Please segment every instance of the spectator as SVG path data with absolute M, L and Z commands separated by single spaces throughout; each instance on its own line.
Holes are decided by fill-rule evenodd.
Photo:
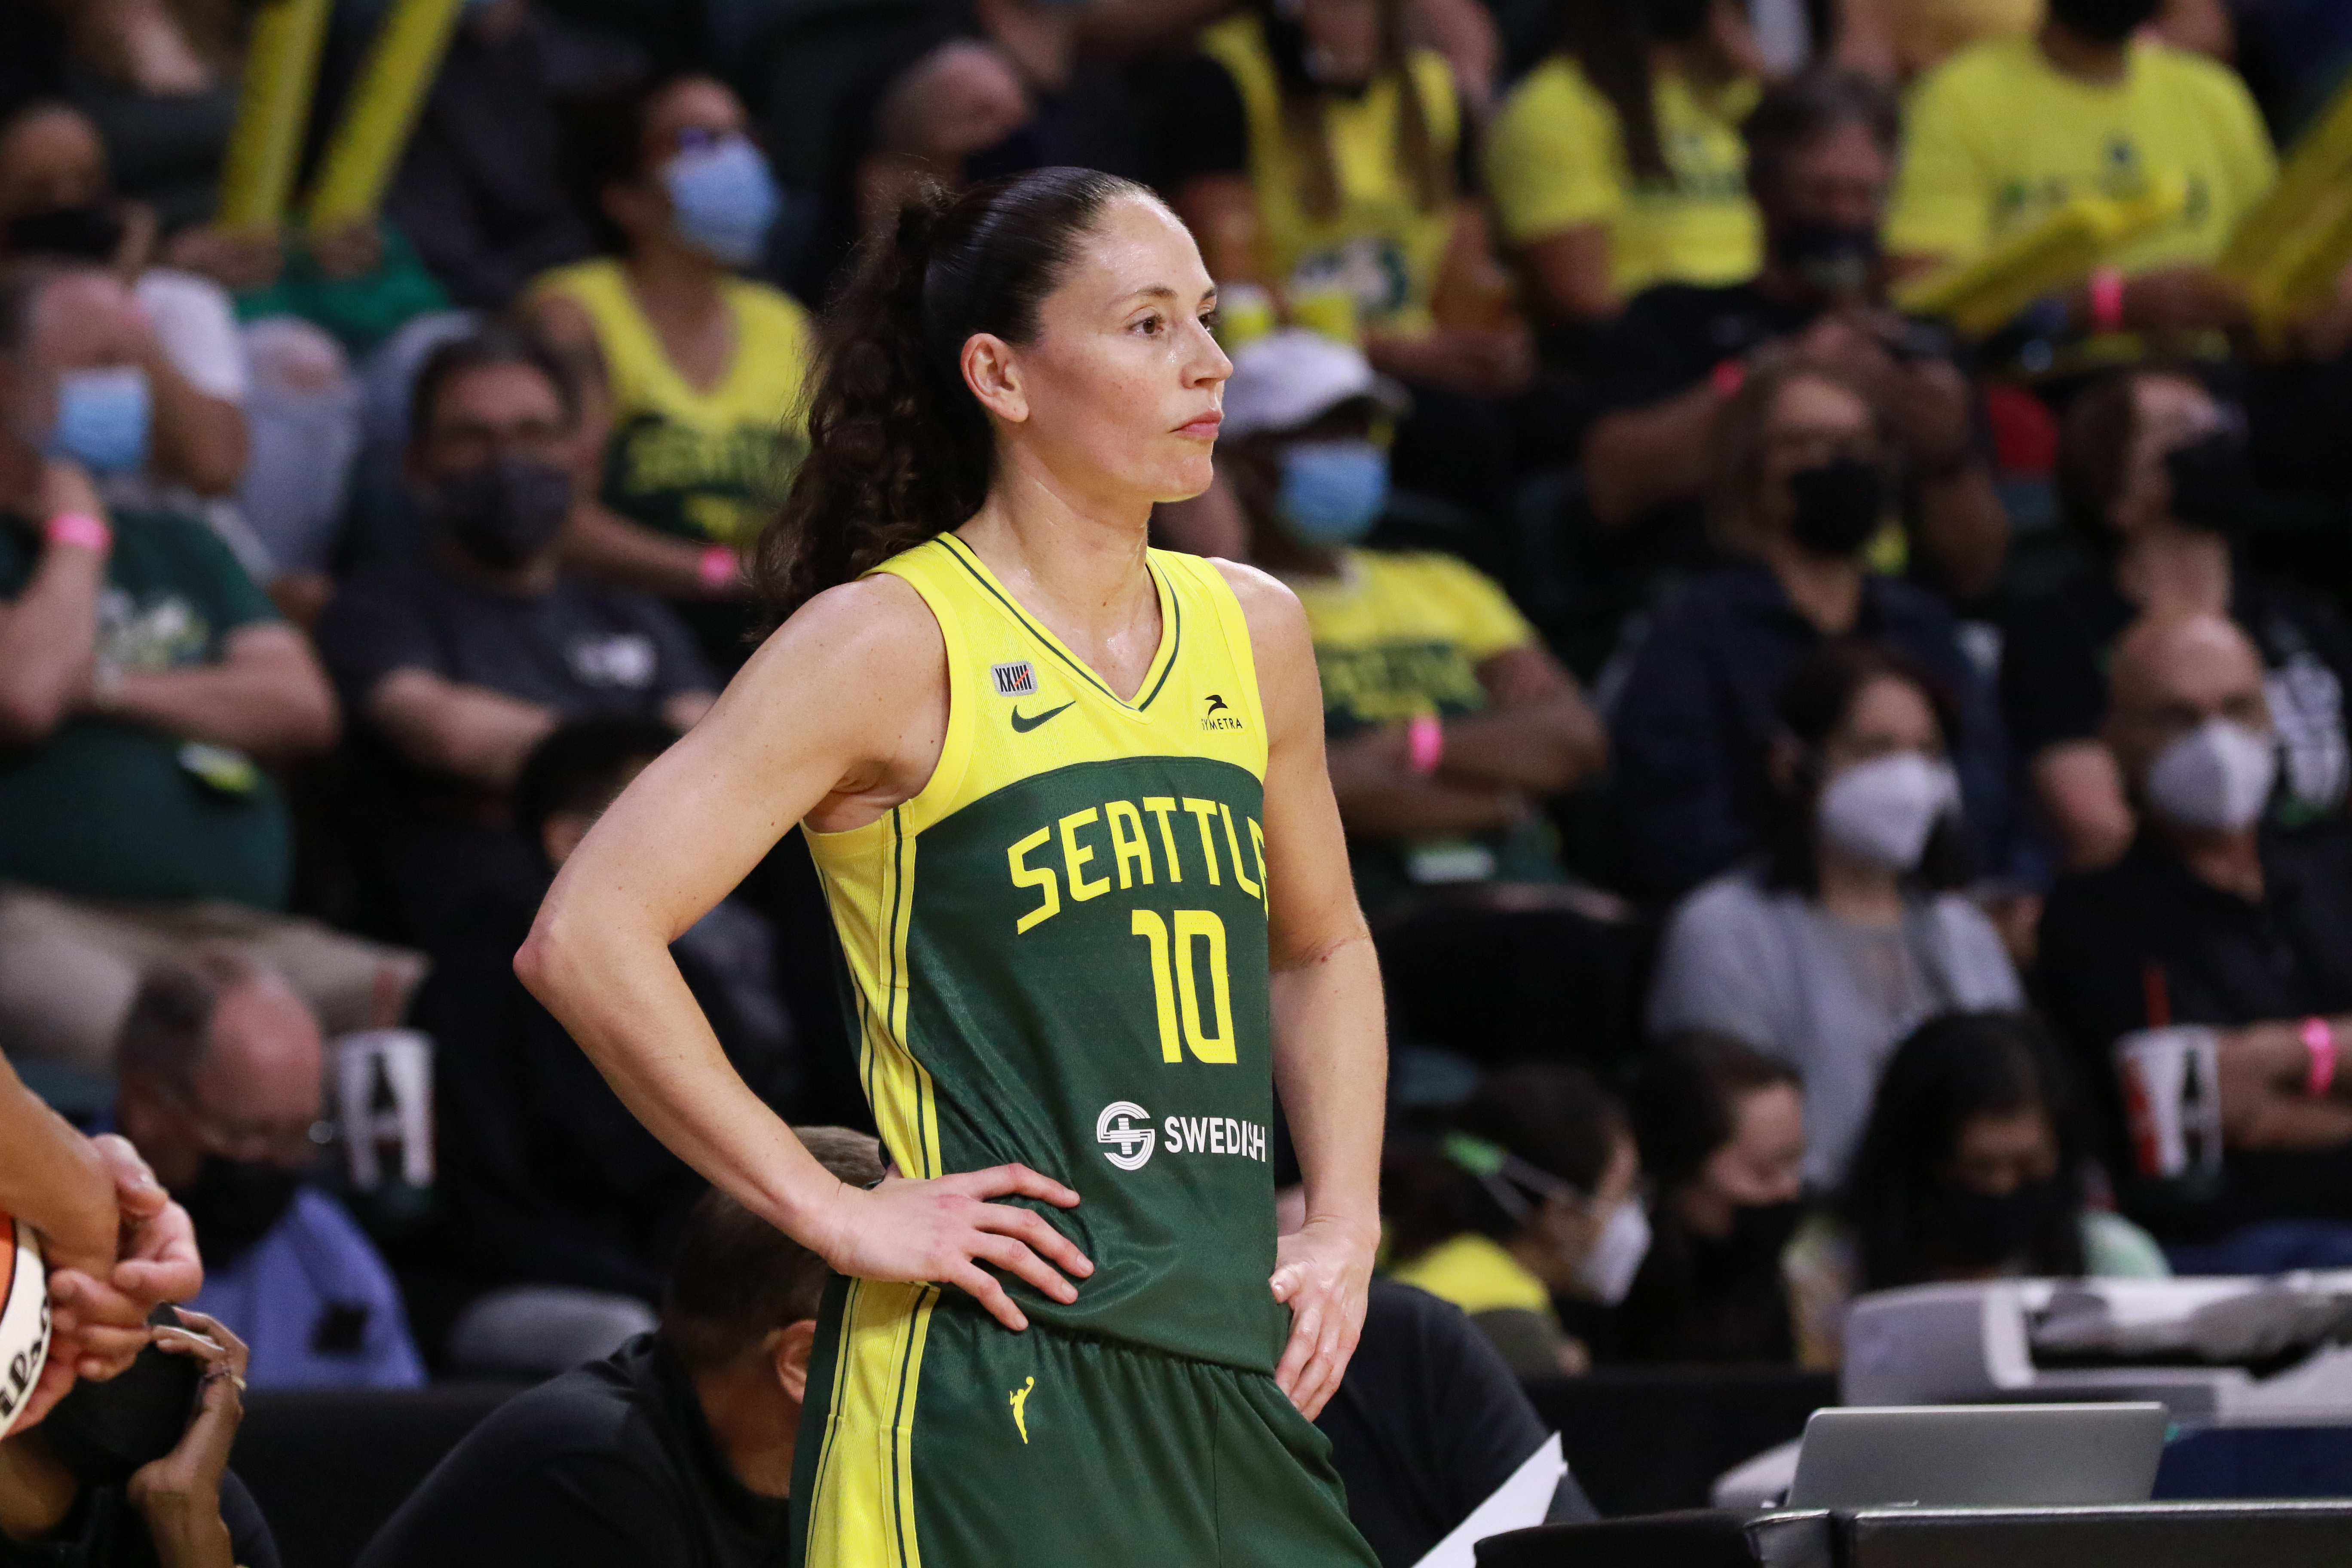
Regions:
M 2158 1278 L 2170 1271 L 2154 1240 L 2130 1222 L 2085 1201 L 2085 1152 L 2070 1079 L 2042 1027 L 2023 1014 L 1993 1012 L 1948 1015 L 1922 1025 L 1889 1058 L 1843 1187 L 1839 1217 L 1808 1226 L 1790 1255 L 1790 1267 L 1800 1313 L 1801 1358 L 1808 1367 L 1834 1367 L 1842 1358 L 1844 1307 L 1855 1295 L 1907 1285 L 2013 1276 Z
M 797 1449 L 803 1402 L 836 1374 L 829 1356 L 814 1360 L 817 1312 L 828 1276 L 824 1261 L 730 1198 L 712 1192 L 688 1221 L 657 1332 L 509 1401 L 467 1436 L 382 1530 L 360 1559 L 363 1568 L 489 1568 L 529 1560 L 653 1568 L 692 1563 L 709 1568 L 752 1568 L 782 1560 L 791 1537 L 787 1497 L 812 1474 L 817 1455 Z M 873 1138 L 835 1128 L 799 1128 L 796 1134 L 835 1176 L 855 1186 L 882 1180 L 882 1156 Z
M 586 125 L 580 155 L 607 240 L 618 254 L 552 271 L 532 286 L 528 309 L 553 344 L 592 373 L 591 459 L 602 461 L 602 488 L 577 509 L 567 533 L 566 558 L 583 568 L 678 603 L 712 661 L 730 670 L 744 658 L 751 620 L 738 560 L 769 521 L 807 447 L 799 403 L 816 344 L 805 312 L 787 296 L 733 273 L 756 258 L 781 200 L 766 162 L 747 137 L 742 109 L 731 92 L 710 78 L 687 75 L 643 89 Z
M 250 1380 L 262 1387 L 411 1386 L 424 1380 L 396 1286 L 371 1242 L 336 1200 L 304 1181 L 319 1152 L 324 1110 L 325 1054 L 316 1016 L 280 978 L 225 945 L 199 944 L 148 973 L 124 1022 L 117 1053 L 121 1083 L 115 1116 L 120 1127 L 189 1214 L 208 1270 L 194 1305 L 233 1326 L 252 1348 Z
M 1554 323 L 1592 322 L 1614 315 L 1624 300 L 1658 282 L 1725 285 L 1750 277 L 1758 267 L 1759 237 L 1737 126 L 1754 102 L 1761 64 L 1745 6 L 1737 0 L 1668 0 L 1642 6 L 1595 5 L 1559 7 L 1567 23 L 1559 50 L 1522 80 L 1499 110 L 1486 163 L 1502 232 L 1517 257 L 1541 315 Z
M 2007 841 L 2006 751 L 1991 688 L 1963 650 L 1950 613 L 1919 586 L 1867 569 L 1867 550 L 1885 511 L 1887 454 L 1867 397 L 1846 376 L 1799 363 L 1750 376 L 1717 426 L 1711 531 L 1726 549 L 1751 557 L 1700 581 L 1664 610 L 1635 652 L 1612 721 L 1630 880 L 1649 893 L 1676 896 L 1753 853 L 1774 795 L 1766 770 L 1780 699 L 1794 668 L 1825 642 L 1852 637 L 1885 644 L 1912 658 L 1954 703 L 1958 721 L 1948 739 L 1967 815 L 1990 865 L 2003 865 Z
M 2120 373 L 2078 394 L 2066 408 L 2057 472 L 2067 518 L 2089 548 L 2093 562 L 2017 611 L 2005 637 L 2001 683 L 2011 732 L 2063 861 L 2085 869 L 2113 862 L 2130 844 L 2136 826 L 2113 755 L 2100 737 L 2107 705 L 2106 674 L 2116 642 L 2142 612 L 2227 614 L 2262 654 L 2270 711 L 2285 763 L 2273 809 L 2283 826 L 2338 815 L 2352 772 L 2346 729 L 2346 692 L 2352 688 L 2352 635 L 2332 605 L 2248 569 L 2234 549 L 2248 503 L 2242 444 L 2212 397 L 2193 376 L 2175 371 L 2142 370 Z
M 260 765 L 322 750 L 335 731 L 333 700 L 309 649 L 204 524 L 177 514 L 103 509 L 80 469 L 40 452 L 56 426 L 135 429 L 141 420 L 85 374 L 98 367 L 78 316 L 119 304 L 119 284 L 91 272 L 20 266 L 0 275 L 0 1022 L 8 1049 L 100 1068 L 143 966 L 175 941 L 209 932 L 260 943 L 335 1028 L 359 1028 L 404 998 L 415 960 L 268 913 L 284 902 L 291 864 L 288 819 L 276 785 Z
M 214 1568 L 224 1560 L 248 1568 L 278 1568 L 277 1544 L 257 1505 L 226 1464 L 240 1420 L 248 1351 L 236 1336 L 211 1317 L 183 1310 L 179 1325 L 157 1327 L 149 1357 L 192 1359 L 204 1369 L 194 1381 L 182 1384 L 169 1366 L 153 1369 L 183 1394 L 195 1391 L 194 1406 L 169 1448 L 121 1475 L 102 1475 L 92 1444 L 75 1441 L 75 1405 L 69 1403 L 48 1429 L 37 1433 L 17 1428 L 0 1447 L 0 1565 L 14 1568 L 68 1563 L 85 1568 Z
M 562 140 L 570 101 L 613 90 L 623 61 L 556 24 L 533 0 L 492 0 L 471 6 L 448 47 L 387 201 L 386 212 L 413 239 L 423 260 L 460 308 L 495 310 L 505 308 L 541 271 L 585 258 L 598 247 L 591 214 L 566 176 Z
M 236 15 L 235 9 L 174 5 L 168 0 L 108 0 L 100 4 L 60 5 L 68 49 L 62 81 L 68 95 L 100 128 L 121 194 L 153 206 L 166 234 L 207 218 L 215 205 L 218 180 L 236 117 Z
M 466 1300 L 499 1286 L 533 1283 L 658 1300 L 685 1216 L 707 1184 L 636 1121 L 560 1025 L 524 991 L 511 965 L 548 883 L 611 800 L 676 737 L 659 720 L 606 717 L 568 723 L 535 747 L 518 784 L 517 827 L 541 858 L 540 874 L 508 900 L 478 907 L 463 932 L 436 951 L 434 971 L 419 993 L 415 1018 L 437 1041 L 436 1132 L 446 1275 L 427 1289 Z M 773 934 L 760 916 L 730 899 L 682 936 L 671 951 L 739 1073 L 772 1106 L 785 1107 L 793 1087 L 790 1034 L 768 974 Z
M 2170 336 L 2238 325 L 2246 316 L 2242 292 L 2212 266 L 2233 227 L 2265 193 L 2275 176 L 2275 158 L 2252 99 L 2228 67 L 2134 33 L 2157 14 L 2159 0 L 2050 0 L 2047 16 L 2035 35 L 1983 42 L 1955 56 L 1919 83 L 1910 104 L 1902 171 L 1887 227 L 1888 248 L 1906 260 L 1937 263 L 1971 260 L 2000 237 L 2080 195 L 2135 195 L 2168 178 L 2186 183 L 2189 198 L 2179 217 L 2102 258 L 2124 274 L 2118 300 L 2109 301 L 2085 283 L 2067 297 L 2069 322 L 2081 330 Z
M 2290 834 L 2262 821 L 2277 765 L 2277 736 L 2257 648 L 2234 623 L 2209 613 L 2147 617 L 2115 649 L 2105 733 L 2140 824 L 2131 848 L 2116 865 L 2060 882 L 2042 922 L 2042 991 L 2052 1016 L 2070 1042 L 2101 1116 L 2102 1147 L 2117 1173 L 2134 1171 L 2110 1050 L 2121 1035 L 2162 1024 L 2207 1025 L 2220 1031 L 2218 1068 L 2227 1179 L 2218 1187 L 2144 1178 L 2125 1184 L 2126 1207 L 2169 1243 L 2206 1244 L 2181 1261 L 2205 1270 L 2256 1272 L 2352 1262 L 2352 1111 L 2344 1076 L 2321 1069 L 2352 1034 L 2352 843 L 2334 826 Z
M 1483 205 L 1465 195 L 1476 189 L 1475 160 L 1453 75 L 1443 55 L 1405 43 L 1402 0 L 1309 0 L 1291 9 L 1262 0 L 1202 33 L 1198 55 L 1177 71 L 1161 132 L 1160 182 L 1196 236 L 1236 327 L 1268 300 L 1298 322 L 1360 343 L 1375 366 L 1415 391 L 1395 449 L 1399 482 L 1490 515 L 1499 511 L 1509 445 L 1496 400 L 1519 391 L 1533 370 L 1529 339 L 1507 306 L 1507 288 L 1491 261 Z
M 1517 954 L 1557 950 L 1573 913 L 1525 886 L 1564 880 L 1539 805 L 1600 767 L 1606 738 L 1579 690 L 1497 585 L 1451 556 L 1370 552 L 1355 546 L 1384 510 L 1386 456 L 1370 437 L 1384 398 L 1395 395 L 1358 351 L 1302 330 L 1287 330 L 1239 349 L 1226 392 L 1222 469 L 1246 521 L 1249 555 L 1298 593 L 1315 641 L 1331 744 L 1330 762 L 1361 900 L 1383 931 L 1383 947 L 1414 967 L 1412 979 L 1390 967 L 1393 1006 L 1419 1037 L 1459 1047 L 1458 1035 L 1492 1032 L 1486 1055 L 1550 1055 L 1581 992 L 1561 970 L 1559 988 L 1525 988 L 1500 1027 L 1462 993 L 1497 986 Z M 1486 953 L 1469 972 L 1424 975 L 1414 957 L 1433 945 Z
M 1406 1149 L 1391 1154 L 1381 1181 L 1392 1275 L 1465 1310 L 1519 1375 L 1583 1372 L 1590 1361 L 1584 1345 L 1564 1332 L 1554 1298 L 1571 1298 L 1612 1306 L 1623 1299 L 1647 1250 L 1651 1230 L 1637 1190 L 1639 1160 L 1621 1107 L 1581 1069 L 1532 1064 L 1507 1068 L 1486 1079 L 1453 1117 L 1456 1130 L 1433 1149 Z
M 509 792 L 530 749 L 567 718 L 621 713 L 688 726 L 709 706 L 713 683 L 685 632 L 659 604 L 636 592 L 588 585 L 557 562 L 557 535 L 572 506 L 582 418 L 572 379 L 547 349 L 515 332 L 495 329 L 436 349 L 416 378 L 409 473 L 430 531 L 425 559 L 387 564 L 354 578 L 332 602 L 320 626 L 320 647 L 352 719 L 370 842 L 361 852 L 382 888 L 389 924 L 418 940 L 433 940 L 481 892 L 537 880 L 536 858 L 509 833 Z
M 1868 397 L 1880 427 L 1899 447 L 1906 465 L 1906 510 L 1912 565 L 1956 603 L 1982 595 L 2001 568 L 2009 529 L 1970 427 L 1976 399 L 1946 333 L 1897 317 L 1887 306 L 1879 237 L 1897 148 L 1897 116 L 1892 95 L 1860 76 L 1822 69 L 1771 86 L 1744 123 L 1748 185 L 1762 216 L 1762 268 L 1710 286 L 1669 280 L 1639 294 L 1598 345 L 1595 369 L 1601 410 L 1583 449 L 1591 512 L 1602 528 L 1645 537 L 1630 547 L 1635 558 L 1673 563 L 1696 559 L 1710 455 L 1734 392 L 1747 374 L 1776 366 L 1813 363 L 1845 376 Z
M 1687 1029 L 1663 1041 L 1643 1063 L 1630 1100 L 1637 1146 L 1653 1183 L 1654 1243 L 1619 1316 L 1618 1352 L 1643 1363 L 1790 1364 L 1795 1356 L 1782 1258 L 1801 1219 L 1806 1144 L 1801 1080 L 1792 1066 L 1719 1032 Z
M 1804 1082 L 1807 1177 L 1824 1189 L 1842 1176 L 1885 1057 L 1920 1020 L 1948 1010 L 2014 1007 L 2022 1000 L 2017 978 L 1992 923 L 1952 887 L 1966 874 L 1967 849 L 1956 814 L 1958 787 L 1949 761 L 1958 730 L 1952 706 L 1914 661 L 1869 643 L 1840 642 L 1822 648 L 1790 678 L 1767 766 L 1777 794 L 1766 858 L 1713 879 L 1677 908 L 1665 937 L 1649 1009 L 1653 1033 L 1698 1026 L 1734 1036 L 1793 1065 Z

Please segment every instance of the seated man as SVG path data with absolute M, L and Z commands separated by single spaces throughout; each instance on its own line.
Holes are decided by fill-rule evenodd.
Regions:
M 2270 142 L 2252 98 L 2231 68 L 2137 33 L 2160 9 L 2160 0 L 2052 0 L 2038 33 L 1987 41 L 1957 54 L 1918 83 L 1908 105 L 1902 173 L 1887 226 L 1888 249 L 1911 263 L 1970 261 L 1999 239 L 2079 195 L 2137 195 L 2164 179 L 2184 181 L 2189 200 L 2177 219 L 2127 242 L 2105 259 L 2116 269 L 2112 288 L 2100 279 L 2074 288 L 2065 300 L 2069 326 L 2077 331 L 2171 336 L 2240 326 L 2247 312 L 2242 291 L 2213 267 L 2239 220 L 2266 194 L 2277 173 Z
M 400 1293 L 373 1246 L 335 1199 L 304 1183 L 318 1155 L 324 1108 L 325 1052 L 315 1016 L 279 977 L 222 944 L 198 944 L 148 973 L 124 1024 L 118 1051 L 121 1082 L 115 1121 L 193 1220 L 207 1276 L 192 1306 L 226 1323 L 251 1347 L 250 1381 L 261 1387 L 409 1386 L 423 1383 L 423 1367 L 408 1335 Z
M 121 310 L 121 283 L 98 269 L 20 265 L 0 275 L 0 1042 L 25 1054 L 102 1069 L 142 970 L 179 939 L 209 932 L 258 942 L 336 1029 L 359 1028 L 402 999 L 416 963 L 268 912 L 283 906 L 292 868 L 286 805 L 263 763 L 290 761 L 326 748 L 336 731 L 333 699 L 308 647 L 205 524 L 182 514 L 103 508 L 79 467 L 43 454 L 69 407 L 59 387 L 105 362 L 86 327 Z
M 434 1470 L 361 1556 L 363 1568 L 503 1568 L 517 1563 L 562 1563 L 636 1568 L 780 1563 L 785 1558 L 797 1458 L 797 1441 L 827 1268 L 824 1261 L 727 1195 L 711 1193 L 688 1220 L 657 1332 L 510 1400 L 477 1428 Z M 810 1152 L 848 1185 L 877 1183 L 884 1171 L 876 1140 L 837 1128 L 796 1129 Z
M 1990 687 L 1963 649 L 1950 612 L 1914 583 L 1869 570 L 1869 545 L 1888 507 L 1888 447 L 1868 396 L 1849 376 L 1800 361 L 1750 375 L 1716 426 L 1716 505 L 1709 524 L 1720 547 L 1748 558 L 1698 582 L 1662 614 L 1637 650 L 1612 715 L 1628 881 L 1646 894 L 1678 896 L 1758 850 L 1774 797 L 1766 765 L 1780 728 L 1777 708 L 1792 672 L 1825 642 L 1853 637 L 1884 644 L 1907 655 L 1958 713 L 1949 752 L 1979 849 L 1999 868 L 2007 844 L 2005 743 Z
M 1496 1016 L 1500 977 L 1513 967 L 1493 944 L 1556 950 L 1553 917 L 1577 918 L 1558 898 L 1564 877 L 1541 805 L 1600 767 L 1606 738 L 1581 693 L 1496 584 L 1450 556 L 1379 552 L 1353 547 L 1381 516 L 1386 494 L 1385 454 L 1369 437 L 1381 398 L 1394 388 L 1375 377 L 1362 353 L 1302 330 L 1275 333 L 1240 351 L 1227 390 L 1223 467 L 1244 521 L 1250 556 L 1295 588 L 1309 619 L 1325 697 L 1330 765 L 1362 902 L 1381 932 L 1392 1000 L 1402 1026 L 1433 1043 L 1485 1034 L 1486 1051 L 1516 1055 L 1558 1035 L 1567 997 L 1530 992 Z M 1457 960 L 1465 951 L 1480 954 L 1465 977 Z M 1468 1005 L 1456 993 L 1465 984 L 1484 997 Z
M 433 1344 L 444 1310 L 500 1285 L 555 1285 L 657 1301 L 687 1215 L 707 1184 L 638 1121 L 561 1026 L 521 985 L 511 966 L 550 879 L 622 788 L 676 738 L 660 721 L 606 718 L 566 724 L 534 749 L 517 788 L 519 829 L 543 857 L 539 876 L 509 902 L 478 905 L 465 933 L 433 950 L 434 971 L 418 994 L 415 1021 L 437 1040 L 436 1130 L 442 1259 L 415 1284 L 420 1329 Z M 672 952 L 740 1074 L 764 1100 L 782 1108 L 794 1088 L 790 1031 L 769 976 L 774 937 L 764 919 L 730 898 L 679 939 Z
M 2352 1043 L 2352 844 L 2333 826 L 2284 833 L 2263 821 L 2276 775 L 2277 737 L 2257 651 L 2239 626 L 2213 613 L 2145 618 L 2116 645 L 2105 732 L 2140 818 L 2137 837 L 2118 864 L 2059 883 L 2042 922 L 2041 966 L 2045 1005 L 2077 1053 L 2080 1073 L 2105 1115 L 2105 1147 L 2129 1212 L 2168 1243 L 2205 1243 L 2175 1260 L 2200 1270 L 2259 1272 L 2352 1263 L 2352 1074 L 2334 1071 L 2337 1049 Z M 2208 1025 L 2221 1031 L 2217 1081 L 2226 1163 L 2220 1184 L 2136 1176 L 2111 1049 L 2122 1035 L 2162 1024 Z
M 572 507 L 580 409 L 573 384 L 559 361 L 531 340 L 497 329 L 435 350 L 416 378 L 409 470 L 430 531 L 424 560 L 386 566 L 355 579 L 331 604 L 319 629 L 321 650 L 353 721 L 352 744 L 373 839 L 361 851 L 386 901 L 384 923 L 416 941 L 432 941 L 481 893 L 534 880 L 540 868 L 508 828 L 510 789 L 530 749 L 566 719 L 599 714 L 652 718 L 687 728 L 709 706 L 715 683 L 677 619 L 648 595 L 578 582 L 558 564 L 555 541 Z
M 1866 394 L 1878 422 L 1908 461 L 1910 542 L 1924 573 L 1954 600 L 1968 601 L 1990 588 L 2004 560 L 2009 526 L 1970 431 L 1974 395 L 1942 331 L 1904 320 L 1888 309 L 1879 237 L 1898 151 L 1895 105 L 1885 90 L 1857 76 L 1818 70 L 1772 86 L 1744 124 L 1750 190 L 1762 216 L 1767 254 L 1756 278 L 1719 287 L 1664 284 L 1637 295 L 1601 344 L 1596 366 L 1601 416 L 1591 429 L 1584 452 L 1591 514 L 1603 530 L 1637 529 L 1651 538 L 1627 547 L 1641 561 L 1703 556 L 1698 539 L 1713 447 L 1729 399 L 1748 373 L 1798 360 L 1839 372 Z

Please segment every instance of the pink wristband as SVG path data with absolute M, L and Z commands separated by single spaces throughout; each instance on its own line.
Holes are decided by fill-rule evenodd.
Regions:
M 44 534 L 47 542 L 53 545 L 68 545 L 87 549 L 104 556 L 111 551 L 112 534 L 110 526 L 99 517 L 82 513 L 67 513 L 51 518 L 45 526 Z
M 702 550 L 698 560 L 697 574 L 700 585 L 708 594 L 722 594 L 733 585 L 740 573 L 740 562 L 736 551 L 729 545 L 714 543 Z
M 2310 1056 L 2306 1089 L 2314 1099 L 2326 1097 L 2330 1089 L 2336 1071 L 2338 1052 L 2333 1028 L 2326 1019 L 2315 1016 L 2303 1020 L 2299 1036 Z
M 1709 374 L 1709 384 L 1715 395 L 1720 400 L 1727 400 L 1737 395 L 1745 384 L 1748 368 L 1743 359 L 1727 358 L 1717 363 Z
M 1409 766 L 1415 773 L 1426 776 L 1434 774 L 1441 763 L 1444 751 L 1444 733 L 1441 721 L 1433 715 L 1419 714 L 1409 720 L 1407 731 Z
M 2125 279 L 2122 273 L 2115 267 L 2102 267 L 2093 270 L 2088 282 L 2089 324 L 2095 334 L 2110 334 L 2121 331 L 2124 326 Z

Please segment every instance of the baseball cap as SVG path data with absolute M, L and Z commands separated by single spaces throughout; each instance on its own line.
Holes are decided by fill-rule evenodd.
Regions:
M 1272 332 L 1240 348 L 1232 357 L 1234 369 L 1224 389 L 1223 434 L 1228 437 L 1297 429 L 1356 397 L 1370 397 L 1391 414 L 1403 414 L 1410 403 L 1402 386 L 1374 371 L 1360 350 L 1308 330 L 1293 328 Z

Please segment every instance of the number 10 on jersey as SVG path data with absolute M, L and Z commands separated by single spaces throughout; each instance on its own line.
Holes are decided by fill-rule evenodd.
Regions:
M 1131 934 L 1147 942 L 1159 1035 L 1164 1063 L 1181 1062 L 1186 1049 L 1200 1062 L 1229 1064 L 1236 1062 L 1225 930 L 1216 912 L 1201 910 L 1175 910 L 1167 920 L 1155 910 L 1131 910 Z M 1211 1006 L 1204 1011 L 1201 991 L 1201 950 L 1204 948 Z M 1206 1026 L 1204 1015 L 1214 1022 L 1213 1033 Z

